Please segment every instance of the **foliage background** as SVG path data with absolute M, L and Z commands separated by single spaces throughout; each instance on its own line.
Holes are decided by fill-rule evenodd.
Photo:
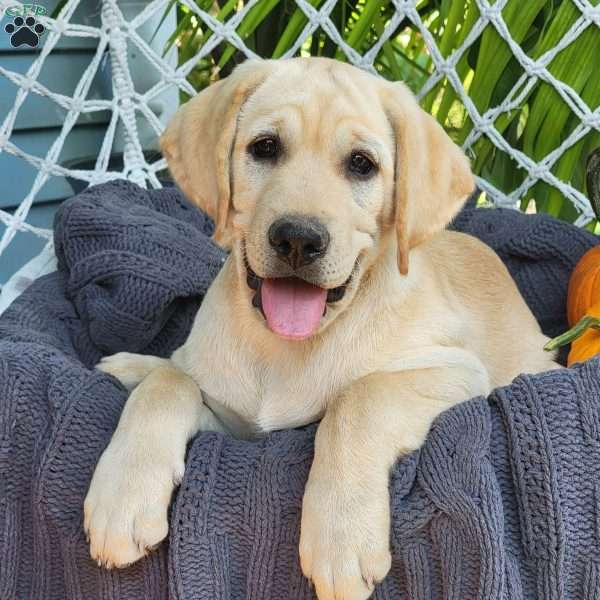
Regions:
M 493 125 L 510 145 L 538 162 L 560 145 L 579 123 L 579 119 L 552 86 L 538 79 L 520 105 L 513 110 L 499 114 Z M 456 69 L 465 90 L 481 114 L 500 104 L 525 71 L 496 29 L 489 24 L 459 60 Z M 574 0 L 507 0 L 500 13 L 511 35 L 530 58 L 536 59 L 555 46 L 582 15 Z M 278 58 L 291 48 L 309 19 L 293 0 L 260 0 L 246 15 L 236 30 L 246 46 L 260 56 Z M 435 68 L 422 32 L 406 17 L 396 27 L 375 57 L 374 67 L 385 78 L 405 81 L 415 93 L 419 92 Z M 553 59 L 548 68 L 553 75 L 576 91 L 593 111 L 600 105 L 600 27 L 592 24 Z M 329 17 L 345 42 L 362 55 L 370 50 L 390 23 L 396 7 L 392 0 L 339 0 Z M 444 56 L 449 57 L 464 41 L 480 16 L 480 4 L 475 0 L 420 0 L 415 2 L 416 10 Z M 469 150 L 475 171 L 504 193 L 511 193 L 522 183 L 527 174 L 513 159 L 483 135 Z M 459 97 L 445 76 L 421 100 L 422 106 L 433 114 L 457 143 L 463 145 L 474 126 Z M 213 32 L 191 7 L 173 0 L 168 9 L 176 7 L 178 25 L 164 51 L 176 44 L 179 50 L 179 65 L 184 64 L 211 42 Z M 586 163 L 593 150 L 600 145 L 600 131 L 592 130 L 562 155 L 551 170 L 557 177 L 586 194 Z M 225 76 L 246 57 L 226 41 L 217 45 L 194 66 L 187 77 L 197 91 L 214 80 Z M 557 188 L 538 180 L 521 199 L 521 208 L 546 212 L 569 221 L 575 221 L 579 213 Z M 332 57 L 347 61 L 346 55 L 322 28 L 318 28 L 297 51 L 295 55 Z M 240 0 L 195 0 L 198 7 L 225 24 L 246 5 Z M 310 0 L 310 4 L 318 9 L 325 0 Z M 600 0 L 591 0 L 590 5 L 598 5 Z M 597 221 L 587 225 L 594 229 Z

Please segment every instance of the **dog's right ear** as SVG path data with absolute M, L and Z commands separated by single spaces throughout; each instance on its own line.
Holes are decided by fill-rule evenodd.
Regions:
M 181 107 L 173 117 L 160 139 L 160 147 L 175 181 L 187 197 L 196 204 L 215 221 L 214 241 L 227 248 L 231 245 L 231 228 L 229 220 L 231 205 L 230 172 L 230 158 L 236 131 L 237 119 L 241 106 L 265 79 L 270 69 L 268 61 L 249 60 L 237 67 L 229 77 L 211 85 Z

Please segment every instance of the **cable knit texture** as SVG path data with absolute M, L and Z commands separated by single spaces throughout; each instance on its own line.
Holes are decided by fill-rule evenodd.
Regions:
M 299 569 L 298 548 L 301 499 L 312 457 L 315 426 L 274 433 L 254 444 L 213 433 L 199 434 L 190 445 L 185 477 L 172 505 L 169 540 L 147 558 L 124 570 L 103 571 L 90 560 L 82 529 L 83 501 L 95 464 L 115 428 L 127 394 L 115 379 L 92 369 L 102 354 L 128 350 L 167 356 L 185 340 L 202 297 L 224 260 L 224 253 L 210 241 L 211 221 L 187 204 L 176 190 L 146 191 L 122 180 L 91 188 L 65 204 L 56 217 L 55 234 L 60 271 L 37 280 L 1 317 L 0 326 L 0 599 L 149 600 L 171 598 L 196 600 L 311 599 L 315 595 Z M 600 359 L 565 370 L 521 376 L 508 386 L 449 410 L 438 418 L 423 449 L 398 462 L 390 480 L 393 564 L 389 575 L 376 589 L 375 600 L 499 599 L 524 600 L 598 600 L 600 591 Z M 592 235 L 544 216 L 528 216 L 506 210 L 465 209 L 452 226 L 480 237 L 500 254 L 546 333 L 553 335 L 565 329 L 564 310 L 569 273 L 582 254 L 598 241 Z

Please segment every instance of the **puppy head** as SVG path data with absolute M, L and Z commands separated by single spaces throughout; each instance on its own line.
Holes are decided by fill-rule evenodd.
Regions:
M 410 250 L 449 223 L 474 186 L 466 159 L 433 118 L 422 111 L 403 84 L 390 84 L 349 65 L 326 59 L 293 59 L 282 61 L 247 61 L 226 79 L 208 88 L 180 109 L 161 138 L 161 146 L 174 176 L 184 193 L 216 221 L 215 240 L 232 250 L 247 301 L 255 306 L 254 316 L 279 336 L 301 340 L 319 333 L 350 305 L 365 276 L 391 239 L 396 241 L 399 270 L 406 275 Z

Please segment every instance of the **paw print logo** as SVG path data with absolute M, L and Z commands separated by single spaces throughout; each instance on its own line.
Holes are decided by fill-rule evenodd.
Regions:
M 25 20 L 19 16 L 13 19 L 13 22 L 5 25 L 5 29 L 6 33 L 11 34 L 10 41 L 11 45 L 15 48 L 24 45 L 28 45 L 31 47 L 37 47 L 40 36 L 44 33 L 45 29 L 41 23 L 37 23 L 35 18 L 29 15 Z

